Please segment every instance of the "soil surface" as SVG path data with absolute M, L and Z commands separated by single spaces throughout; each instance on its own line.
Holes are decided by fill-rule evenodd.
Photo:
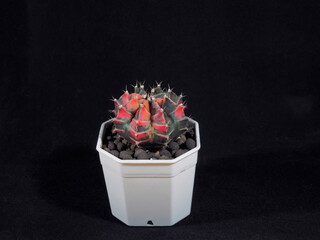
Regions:
M 129 142 L 125 139 L 121 137 L 116 134 L 111 133 L 110 129 L 107 130 L 103 139 L 103 144 L 102 148 L 117 157 L 121 159 L 151 159 L 155 160 L 162 159 L 164 160 L 173 159 L 183 154 L 192 149 L 196 146 L 196 139 L 194 125 L 190 129 L 190 130 L 180 136 L 162 148 L 157 150 L 141 148 Z

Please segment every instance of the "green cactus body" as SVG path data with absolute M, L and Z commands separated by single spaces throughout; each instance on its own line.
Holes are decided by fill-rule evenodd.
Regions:
M 159 84 L 148 93 L 144 90 L 144 85 L 134 86 L 134 93 L 130 93 L 127 91 L 118 99 L 113 99 L 115 107 L 114 111 L 115 115 L 113 119 L 114 124 L 113 131 L 130 142 L 140 147 L 149 148 L 159 148 L 167 144 L 172 140 L 174 140 L 189 129 L 189 122 L 184 113 L 185 105 L 182 100 L 183 96 L 176 95 L 170 88 L 165 91 Z

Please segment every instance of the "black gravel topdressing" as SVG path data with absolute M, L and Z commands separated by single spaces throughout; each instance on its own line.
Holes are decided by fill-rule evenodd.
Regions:
M 196 139 L 194 126 L 187 132 L 179 136 L 176 140 L 172 141 L 166 146 L 160 149 L 154 150 L 146 149 L 138 147 L 119 136 L 111 133 L 110 129 L 105 129 L 107 130 L 103 139 L 103 143 L 102 148 L 108 152 L 121 159 L 127 160 L 130 159 L 151 159 L 155 160 L 162 159 L 164 160 L 173 159 L 180 156 L 188 151 L 192 149 L 196 146 Z

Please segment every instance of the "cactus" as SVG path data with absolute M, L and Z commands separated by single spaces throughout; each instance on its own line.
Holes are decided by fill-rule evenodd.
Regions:
M 160 148 L 167 145 L 172 140 L 174 140 L 182 134 L 189 130 L 190 126 L 189 120 L 184 113 L 186 106 L 182 101 L 183 95 L 176 95 L 170 87 L 166 90 L 161 88 L 160 84 L 150 90 L 150 94 L 145 90 L 143 84 L 136 84 L 134 87 L 134 92 L 130 93 L 126 90 L 119 99 L 113 99 L 115 108 L 113 111 L 115 115 L 113 119 L 114 125 L 112 131 L 132 143 L 140 147 L 147 148 Z

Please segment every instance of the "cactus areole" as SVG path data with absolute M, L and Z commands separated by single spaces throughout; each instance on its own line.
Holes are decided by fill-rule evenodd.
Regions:
M 122 96 L 118 99 L 113 99 L 115 108 L 113 111 L 115 115 L 113 119 L 114 126 L 113 127 L 112 132 L 118 134 L 119 136 L 136 145 L 147 149 L 160 148 L 167 145 L 172 140 L 174 140 L 182 134 L 189 130 L 190 126 L 190 122 L 184 113 L 185 105 L 182 100 L 183 96 L 181 95 L 177 95 L 169 88 L 166 90 L 161 88 L 160 83 L 148 93 L 144 88 L 144 84 L 136 85 L 134 87 L 134 92 L 130 93 L 126 90 Z

